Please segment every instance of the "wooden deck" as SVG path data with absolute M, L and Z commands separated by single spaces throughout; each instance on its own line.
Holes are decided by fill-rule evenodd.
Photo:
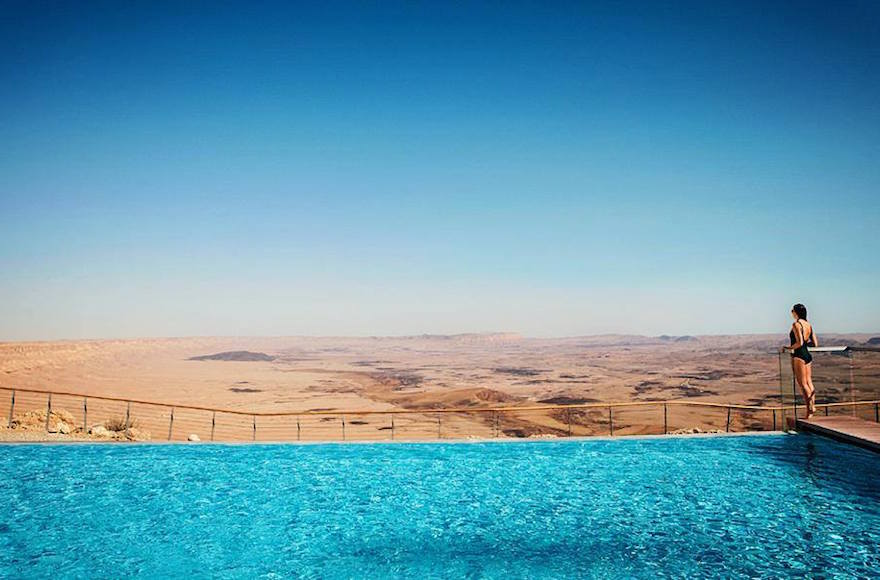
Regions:
M 873 422 L 849 416 L 814 416 L 811 420 L 801 419 L 797 421 L 798 429 L 815 433 L 859 446 L 880 453 L 880 423 Z

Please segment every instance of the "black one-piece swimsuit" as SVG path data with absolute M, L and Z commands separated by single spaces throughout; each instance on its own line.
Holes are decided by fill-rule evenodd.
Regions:
M 792 356 L 798 358 L 799 358 L 808 364 L 812 361 L 812 356 L 807 347 L 810 346 L 815 346 L 812 328 L 811 329 L 811 333 L 809 338 L 806 342 L 796 349 L 792 350 Z M 790 340 L 792 347 L 796 342 L 795 334 L 792 329 L 790 332 Z M 803 334 L 803 328 L 801 325 L 801 331 Z

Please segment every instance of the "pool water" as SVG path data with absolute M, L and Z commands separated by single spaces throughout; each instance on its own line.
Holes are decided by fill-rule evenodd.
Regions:
M 0 445 L 0 577 L 281 577 L 586 577 L 619 578 L 691 577 L 870 576 L 880 571 L 880 456 L 810 435 L 751 436 L 444 444 L 210 445 Z

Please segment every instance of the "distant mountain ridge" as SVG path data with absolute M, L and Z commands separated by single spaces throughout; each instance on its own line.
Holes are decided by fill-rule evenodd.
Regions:
M 224 361 L 253 362 L 262 361 L 271 362 L 276 358 L 261 352 L 241 351 L 227 351 L 225 352 L 191 357 L 187 360 L 196 361 Z
M 658 338 L 663 341 L 685 342 L 689 342 L 698 341 L 698 338 L 690 335 L 676 336 L 664 335 L 659 336 Z
M 520 334 L 515 332 L 491 332 L 489 333 L 464 333 L 447 335 L 445 334 L 431 334 L 413 335 L 397 337 L 373 337 L 376 338 L 397 338 L 407 340 L 417 339 L 422 340 L 445 341 L 450 341 L 468 343 L 488 343 L 521 341 L 525 338 Z

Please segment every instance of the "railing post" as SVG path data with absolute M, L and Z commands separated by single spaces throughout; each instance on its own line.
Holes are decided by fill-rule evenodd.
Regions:
M 567 429 L 567 436 L 570 437 L 572 436 L 571 409 L 569 408 L 568 408 L 566 409 Z
M 609 432 L 610 436 L 613 436 L 613 415 L 612 408 L 609 404 L 608 410 L 609 418 Z
M 778 371 L 780 394 L 780 407 L 782 415 L 783 429 L 785 430 L 786 415 L 784 393 L 785 390 L 783 382 L 783 360 L 784 350 L 780 348 L 778 355 Z M 775 418 L 775 410 L 774 412 L 774 420 Z
M 498 438 L 499 434 L 498 412 L 497 411 L 493 411 L 494 421 L 494 434 L 495 438 Z
M 345 419 L 343 414 L 341 417 L 342 438 L 343 442 L 344 441 L 346 440 L 345 423 Z
M 730 430 L 731 406 L 728 406 L 727 409 L 726 431 L 727 432 L 731 431 Z
M 83 431 L 87 434 L 89 430 L 88 428 L 87 413 L 87 397 L 83 397 Z
M 395 436 L 395 427 L 394 416 L 393 412 L 390 416 L 391 422 L 391 439 L 394 440 Z
M 45 426 L 47 433 L 49 430 L 49 422 L 51 413 L 52 405 L 52 395 L 50 392 L 48 395 L 47 409 L 47 413 Z
M 824 407 L 825 412 L 825 416 L 829 416 L 829 406 L 826 404 Z
M 857 417 L 856 404 L 855 406 L 856 398 L 854 383 L 854 369 L 853 352 L 849 350 L 849 374 L 851 394 L 851 399 L 853 403 L 852 408 L 852 413 L 853 417 Z M 827 413 L 827 406 L 826 408 L 826 415 Z
M 255 441 L 256 437 L 257 426 L 256 421 L 256 415 L 252 415 L 253 428 L 252 441 Z
M 875 422 L 880 422 L 880 404 L 876 403 L 874 404 L 875 416 Z
M 127 404 L 125 422 L 125 426 L 126 430 L 128 430 L 130 426 L 130 411 L 131 403 L 130 400 Z
M 170 418 L 168 432 L 168 438 L 167 436 L 168 441 L 170 441 L 172 437 L 173 424 L 174 418 L 174 407 L 172 407 L 170 415 Z
M 297 431 L 297 441 L 300 441 L 301 435 L 300 417 L 299 419 L 298 415 L 296 419 Z
M 216 411 L 212 412 L 212 418 L 211 435 L 210 439 L 213 443 L 215 434 L 216 415 Z
M 777 431 L 777 424 L 776 411 L 774 408 L 772 411 L 773 431 Z
M 14 414 L 15 398 L 16 391 L 13 388 L 12 392 L 12 396 L 10 409 L 8 422 L 8 426 L 11 430 L 12 427 Z
M 441 418 L 439 415 L 437 418 L 438 435 L 438 439 L 441 439 L 442 437 L 441 422 Z
M 668 417 L 667 404 L 664 400 L 663 409 L 664 433 L 664 435 L 668 433 Z

